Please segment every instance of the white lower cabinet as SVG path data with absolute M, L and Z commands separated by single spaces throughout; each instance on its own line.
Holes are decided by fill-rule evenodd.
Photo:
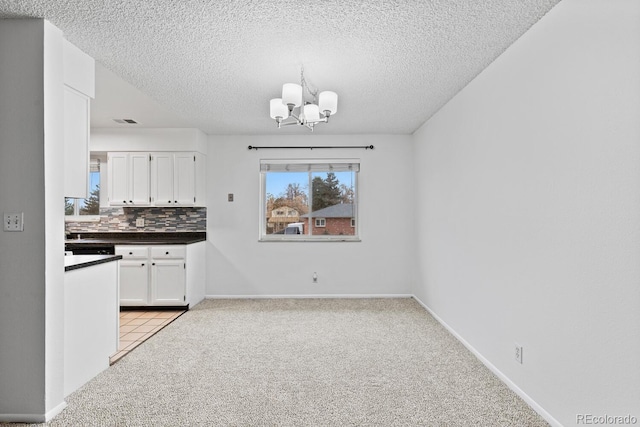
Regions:
M 134 261 L 121 261 L 120 266 L 120 306 L 142 306 L 147 305 L 148 299 L 148 290 L 149 286 L 148 273 L 148 267 L 146 262 Z
M 181 306 L 186 305 L 186 245 L 148 246 L 135 246 L 116 246 L 115 251 L 118 256 L 122 254 L 123 258 L 120 262 L 120 306 Z
M 167 305 L 186 305 L 186 291 L 185 287 L 186 279 L 186 253 L 185 246 L 181 245 L 173 245 L 171 246 L 163 246 L 151 247 L 151 269 L 150 304 L 158 306 Z

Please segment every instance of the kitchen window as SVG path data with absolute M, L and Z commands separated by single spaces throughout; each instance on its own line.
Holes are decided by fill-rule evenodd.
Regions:
M 263 159 L 260 163 L 261 191 L 260 241 L 360 241 L 357 227 L 358 203 L 357 181 L 360 165 L 358 159 L 333 159 L 303 160 Z
M 76 222 L 99 221 L 100 195 L 100 161 L 97 159 L 91 159 L 90 163 L 89 180 L 89 198 L 65 198 L 65 220 Z

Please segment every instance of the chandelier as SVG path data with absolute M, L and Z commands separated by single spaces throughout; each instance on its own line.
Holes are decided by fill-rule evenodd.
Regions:
M 270 99 L 270 117 L 276 120 L 278 128 L 290 125 L 302 125 L 313 131 L 316 124 L 321 123 L 328 123 L 329 117 L 337 112 L 337 93 L 330 91 L 323 91 L 318 94 L 318 90 L 312 90 L 307 83 L 304 77 L 303 69 L 301 67 L 301 73 L 300 84 L 294 83 L 287 83 L 282 86 L 282 98 Z M 305 100 L 305 90 L 313 99 L 311 102 Z

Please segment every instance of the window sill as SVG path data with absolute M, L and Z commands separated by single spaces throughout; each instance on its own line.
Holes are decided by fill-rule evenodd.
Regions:
M 362 240 L 357 236 L 327 236 L 305 237 L 278 237 L 264 236 L 259 239 L 259 242 L 359 242 Z

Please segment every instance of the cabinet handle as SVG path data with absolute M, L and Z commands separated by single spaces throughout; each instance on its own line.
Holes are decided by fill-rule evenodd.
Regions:
M 168 202 L 169 203 L 171 203 L 170 199 Z
M 145 263 L 142 263 L 141 266 L 145 266 Z
M 164 254 L 169 255 L 169 252 L 168 251 Z
M 133 204 L 133 201 L 130 200 L 129 203 Z
M 130 252 L 129 251 L 129 255 L 132 255 L 134 253 Z
M 177 200 L 173 202 L 177 204 L 178 203 Z
M 152 263 L 152 266 L 155 266 L 156 264 L 157 263 Z
M 125 204 L 128 202 L 125 200 L 123 200 L 123 203 Z

